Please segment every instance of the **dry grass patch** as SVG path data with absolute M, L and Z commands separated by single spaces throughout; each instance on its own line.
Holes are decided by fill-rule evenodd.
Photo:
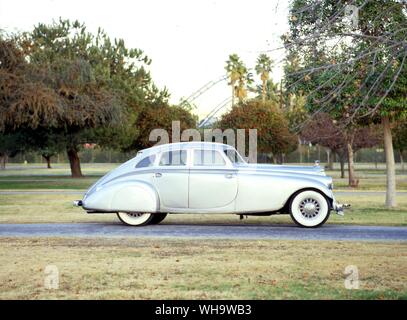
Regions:
M 196 299 L 284 299 L 288 298 L 301 299 L 392 299 L 407 298 L 407 244 L 389 243 L 377 243 L 294 241 L 236 241 L 214 240 L 159 240 L 137 239 L 79 239 L 57 238 L 25 239 L 1 238 L 0 243 L 0 298 L 37 299 L 61 298 L 66 299 Z M 349 265 L 355 265 L 359 268 L 360 290 L 348 290 L 344 288 L 344 268 Z M 50 264 L 59 267 L 60 281 L 58 290 L 48 290 L 44 288 L 44 268 Z

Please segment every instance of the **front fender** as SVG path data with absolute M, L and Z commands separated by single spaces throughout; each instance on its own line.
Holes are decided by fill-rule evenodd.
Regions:
M 308 189 L 313 189 L 318 191 L 325 195 L 327 198 L 332 199 L 333 199 L 333 193 L 331 189 L 330 189 L 324 184 L 320 182 L 316 181 L 311 181 L 307 183 L 302 185 L 302 186 L 297 188 L 297 189 L 294 193 L 299 192 L 297 191 Z
M 159 212 L 159 200 L 157 192 L 153 186 L 143 181 L 133 180 L 123 182 L 123 181 L 106 185 L 95 191 L 83 200 L 83 207 L 85 210 L 113 212 Z

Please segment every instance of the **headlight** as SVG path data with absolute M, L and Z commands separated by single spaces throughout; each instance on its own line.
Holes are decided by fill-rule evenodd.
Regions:
M 328 184 L 328 188 L 331 190 L 333 190 L 333 186 L 334 188 L 333 183 L 334 182 Z

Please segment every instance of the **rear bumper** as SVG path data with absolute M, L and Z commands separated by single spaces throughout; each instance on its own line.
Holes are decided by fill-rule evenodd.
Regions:
M 82 200 L 75 200 L 74 202 L 73 200 L 73 205 L 77 207 L 82 207 L 83 205 Z

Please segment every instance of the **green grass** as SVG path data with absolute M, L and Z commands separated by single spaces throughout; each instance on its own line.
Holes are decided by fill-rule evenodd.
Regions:
M 64 176 L 68 177 L 71 175 L 70 168 L 68 163 L 54 164 L 52 169 L 47 169 L 45 164 L 36 164 L 36 163 L 24 165 L 25 164 L 7 164 L 6 170 L 0 170 L 0 177 L 13 176 Z M 100 176 L 113 169 L 121 164 L 115 163 L 82 163 L 81 165 L 82 173 L 85 175 L 93 175 Z
M 399 243 L 366 243 L 331 241 L 295 241 L 263 240 L 259 241 L 144 239 L 99 239 L 43 238 L 30 239 L 0 238 L 0 299 L 407 299 L 406 245 Z M 360 288 L 356 290 L 347 290 L 344 285 L 344 270 L 349 265 L 357 266 L 359 272 Z M 59 288 L 52 290 L 44 288 L 45 270 L 46 265 L 55 265 L 59 272 Z
M 9 164 L 6 170 L 0 170 L 0 190 L 15 190 L 54 189 L 66 189 L 85 190 L 103 175 L 118 166 L 120 164 L 82 164 L 82 168 L 85 178 L 75 179 L 71 178 L 68 164 L 58 164 L 52 169 L 48 169 L 42 164 L 19 165 L 15 164 Z M 327 174 L 333 177 L 336 190 L 385 190 L 386 186 L 386 181 L 385 172 L 381 163 L 376 171 L 373 164 L 368 165 L 364 164 L 357 164 L 357 178 L 360 180 L 358 188 L 349 188 L 347 179 L 341 179 L 339 170 L 327 171 Z M 398 191 L 407 191 L 407 173 L 398 172 L 396 177 L 397 187 Z
M 42 177 L 32 177 L 28 178 L 19 176 L 13 176 L 5 178 L 0 177 L 0 190 L 33 190 L 44 189 L 42 190 L 54 189 L 67 190 L 65 189 L 82 190 L 86 190 L 95 182 L 100 178 L 99 176 L 95 177 L 89 177 L 78 179 L 69 178 L 64 176 L 48 177 L 40 176 Z
M 120 223 L 115 214 L 86 214 L 83 209 L 72 206 L 72 201 L 81 198 L 81 195 L 41 194 L 26 194 L 20 195 L 6 194 L 0 195 L 0 223 L 28 223 L 87 222 L 99 222 Z M 339 201 L 352 203 L 352 209 L 347 210 L 344 217 L 332 213 L 327 223 L 342 224 L 381 225 L 396 225 L 407 226 L 407 197 L 403 196 L 398 196 L 397 198 L 399 205 L 398 209 L 389 210 L 384 207 L 384 196 L 378 196 L 374 194 L 363 196 L 352 196 L 348 197 L 344 196 L 337 197 Z M 283 223 L 287 223 L 292 224 L 291 218 L 287 215 L 278 215 L 262 217 L 249 217 L 241 221 L 237 215 L 229 214 L 201 214 L 197 215 L 191 214 L 180 214 L 178 215 L 170 215 L 161 223 L 212 224 L 256 224 L 267 225 Z

